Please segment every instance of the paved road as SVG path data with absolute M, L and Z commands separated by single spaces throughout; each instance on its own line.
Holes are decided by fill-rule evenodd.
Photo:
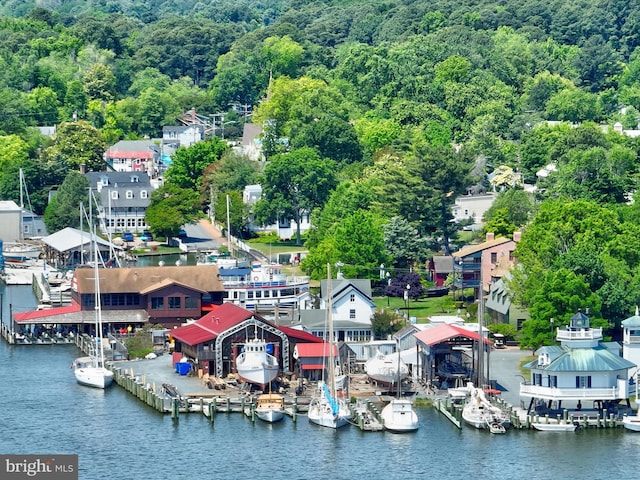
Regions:
M 183 244 L 187 245 L 188 251 L 203 250 L 211 250 L 219 248 L 221 245 L 226 244 L 226 240 L 222 238 L 220 232 L 210 225 L 202 224 L 205 222 L 209 222 L 205 220 L 196 224 L 187 224 L 184 228 L 187 234 L 187 237 L 182 239 Z
M 521 359 L 525 357 L 531 358 L 531 351 L 521 350 L 516 347 L 511 348 L 492 350 L 490 356 L 490 367 L 489 374 L 491 379 L 496 381 L 499 389 L 503 390 L 501 395 L 503 399 L 514 406 L 521 406 L 521 401 L 519 394 L 520 383 L 522 382 L 522 375 L 519 369 Z

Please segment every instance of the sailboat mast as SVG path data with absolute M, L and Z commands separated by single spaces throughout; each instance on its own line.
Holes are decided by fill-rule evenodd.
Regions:
M 334 353 L 333 323 L 332 316 L 332 297 L 331 274 L 330 263 L 327 263 L 327 278 L 328 318 L 328 324 L 329 346 L 330 351 L 329 354 L 329 377 L 330 385 L 329 387 L 334 399 L 336 396 L 335 381 L 334 376 L 335 376 Z

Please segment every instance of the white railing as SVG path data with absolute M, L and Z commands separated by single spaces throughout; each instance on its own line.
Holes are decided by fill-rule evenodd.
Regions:
M 570 330 L 562 329 L 558 328 L 557 333 L 557 340 L 591 340 L 595 339 L 602 338 L 602 328 L 585 329 L 575 330 Z
M 524 384 L 520 384 L 520 395 L 537 398 L 553 400 L 576 400 L 581 399 L 604 400 L 610 400 L 622 398 L 623 393 L 618 387 L 600 388 L 566 388 L 546 387 L 538 385 Z

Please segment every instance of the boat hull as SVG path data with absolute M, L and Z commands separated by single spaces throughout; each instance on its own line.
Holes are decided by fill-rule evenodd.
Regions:
M 564 432 L 572 432 L 576 430 L 576 425 L 571 423 L 531 423 L 532 427 L 536 430 L 541 431 Z M 640 427 L 640 423 L 638 426 Z
M 331 407 L 328 402 L 319 401 L 315 403 L 313 402 L 309 405 L 308 418 L 311 423 L 321 426 L 336 429 L 348 425 L 351 415 L 345 402 L 341 400 L 339 402 L 338 400 L 339 410 L 337 414 L 332 414 Z
M 256 385 L 264 389 L 270 382 L 276 378 L 280 367 L 276 365 L 272 366 L 242 367 L 238 366 L 237 369 L 239 377 L 246 382 Z
M 259 419 L 270 423 L 274 423 L 282 420 L 285 414 L 284 409 L 284 397 L 278 394 L 272 393 L 268 394 L 260 395 L 257 400 L 257 405 L 255 410 L 255 414 Z
M 385 429 L 394 433 L 405 433 L 417 431 L 419 427 L 418 417 L 413 408 L 411 402 L 405 399 L 394 399 L 384 407 L 380 415 L 384 423 L 384 427 Z
M 623 418 L 623 425 L 625 429 L 636 432 L 640 432 L 640 416 L 628 416 Z
M 104 389 L 112 385 L 113 381 L 113 372 L 103 367 L 78 367 L 74 370 L 75 378 L 79 384 L 90 387 Z

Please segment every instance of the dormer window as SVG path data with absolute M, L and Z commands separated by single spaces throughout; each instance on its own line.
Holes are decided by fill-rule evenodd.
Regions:
M 108 177 L 104 176 L 100 178 L 100 181 L 101 185 L 106 186 L 110 183 L 109 182 Z
M 112 190 L 111 193 L 111 199 L 113 200 L 117 200 L 118 198 L 118 191 L 114 190 Z
M 140 198 L 144 199 L 148 198 L 148 192 L 146 190 L 142 190 L 141 192 L 140 190 Z
M 139 177 L 137 176 L 131 176 L 131 183 L 138 183 L 139 181 Z
M 126 198 L 129 199 L 133 199 L 133 192 L 131 190 L 127 190 L 126 193 Z

